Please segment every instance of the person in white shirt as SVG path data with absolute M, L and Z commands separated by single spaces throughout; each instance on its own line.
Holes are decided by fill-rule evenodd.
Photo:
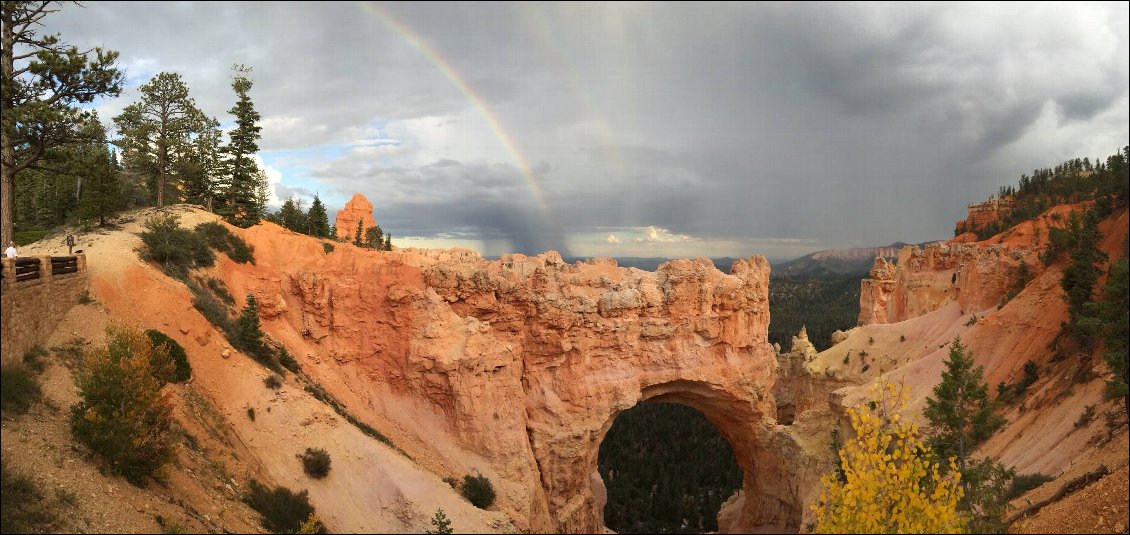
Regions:
M 18 253 L 14 243 L 15 242 L 10 240 L 9 245 L 5 251 L 5 256 L 10 259 L 18 257 Z

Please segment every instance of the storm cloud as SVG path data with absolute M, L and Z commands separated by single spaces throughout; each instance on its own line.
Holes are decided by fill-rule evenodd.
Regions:
M 608 4 L 100 3 L 65 8 L 46 22 L 70 44 L 118 49 L 131 86 L 121 97 L 98 103 L 104 122 L 137 97 L 135 88 L 162 70 L 180 72 L 205 112 L 229 122 L 231 63 L 253 66 L 253 101 L 263 116 L 262 161 L 281 177 L 274 185 L 276 197 L 320 195 L 333 211 L 358 190 L 371 199 L 381 226 L 411 244 L 470 243 L 488 254 L 556 249 L 577 255 L 671 256 L 764 254 L 774 258 L 822 248 L 945 239 L 967 204 L 983 199 L 1026 172 L 1074 157 L 1105 157 L 1126 144 L 1130 134 L 1128 11 L 1126 3 L 1096 4 Z M 646 239 L 652 228 L 677 239 Z

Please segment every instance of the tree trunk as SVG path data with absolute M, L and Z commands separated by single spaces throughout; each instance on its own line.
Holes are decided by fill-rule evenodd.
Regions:
M 4 125 L 0 129 L 0 143 L 2 150 L 0 157 L 0 170 L 2 174 L 0 181 L 0 246 L 5 247 L 14 239 L 14 217 L 15 155 L 10 136 L 14 132 L 15 124 L 9 125 L 13 104 L 6 95 L 0 101 L 0 115 Z M 2 43 L 0 43 L 0 69 L 4 80 L 10 80 L 14 72 L 14 49 L 15 37 L 12 20 L 3 20 Z

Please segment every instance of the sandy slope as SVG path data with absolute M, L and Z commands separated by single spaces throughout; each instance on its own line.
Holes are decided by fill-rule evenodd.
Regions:
M 477 510 L 435 475 L 420 469 L 403 455 L 365 435 L 288 379 L 280 391 L 269 390 L 262 384 L 268 370 L 236 351 L 225 359 L 226 339 L 193 308 L 187 287 L 140 260 L 136 252 L 143 220 L 158 209 L 148 209 L 129 214 L 119 230 L 77 235 L 78 247 L 86 252 L 92 277 L 91 292 L 114 320 L 163 331 L 185 347 L 194 371 L 192 386 L 230 430 L 234 449 L 247 451 L 247 457 L 235 455 L 233 472 L 241 475 L 240 489 L 251 476 L 264 477 L 293 489 L 307 488 L 321 518 L 333 532 L 421 532 L 429 527 L 433 511 L 442 507 L 456 530 L 463 532 L 496 532 L 513 530 L 504 514 Z M 321 481 L 307 478 L 295 456 L 309 447 L 324 447 L 332 457 L 331 475 Z M 175 206 L 163 210 L 180 215 L 182 227 L 219 219 L 215 215 L 188 206 Z M 67 251 L 60 238 L 47 242 L 25 247 L 22 254 L 61 254 Z M 247 408 L 255 407 L 256 421 L 248 419 Z M 220 262 L 231 262 L 220 254 Z

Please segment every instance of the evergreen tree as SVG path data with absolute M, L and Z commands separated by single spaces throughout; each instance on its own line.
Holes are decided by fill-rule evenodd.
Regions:
M 383 232 L 379 226 L 367 228 L 365 232 L 364 245 L 366 247 L 374 249 L 383 249 L 384 239 Z
M 100 96 L 117 96 L 121 90 L 123 75 L 114 65 L 119 53 L 98 48 L 85 52 L 61 42 L 58 35 L 37 35 L 45 17 L 60 10 L 51 2 L 4 1 L 0 10 L 0 136 L 0 243 L 8 243 L 14 236 L 16 175 L 40 161 L 50 149 L 85 140 L 77 127 L 93 120 L 93 111 L 78 106 L 91 103 Z
M 301 200 L 297 198 L 288 198 L 283 204 L 276 215 L 279 224 L 285 228 L 296 232 L 303 233 L 307 231 L 308 227 L 306 214 L 301 210 Z
M 308 227 L 306 233 L 312 236 L 323 238 L 331 236 L 331 231 L 327 212 L 318 195 L 315 195 L 314 199 L 306 216 Z
M 155 174 L 149 178 L 157 207 L 164 206 L 166 193 L 173 185 L 170 176 L 178 157 L 187 153 L 193 137 L 211 126 L 216 121 L 206 117 L 189 95 L 189 90 L 178 73 L 160 72 L 148 83 L 139 88 L 141 96 L 139 101 L 129 105 L 114 120 L 123 137 L 119 142 L 120 146 L 132 148 L 138 157 L 151 162 Z
M 89 147 L 90 155 L 89 165 L 83 166 L 88 174 L 81 192 L 78 209 L 79 216 L 83 219 L 97 219 L 99 226 L 105 226 L 108 218 L 118 211 L 120 204 L 121 187 L 119 178 L 120 172 L 117 167 L 114 155 L 105 144 L 94 144 Z
M 929 443 L 941 458 L 956 457 L 959 468 L 964 471 L 969 454 L 973 449 L 1006 423 L 1005 419 L 994 412 L 994 407 L 988 397 L 986 385 L 982 383 L 983 366 L 974 367 L 974 360 L 961 343 L 960 338 L 955 338 L 951 345 L 948 360 L 943 361 L 947 368 L 942 375 L 942 381 L 932 390 L 937 399 L 927 397 L 924 414 L 936 430 Z
M 1101 272 L 1096 264 L 1108 258 L 1097 246 L 1102 235 L 1098 229 L 1099 215 L 1094 209 L 1087 211 L 1080 229 L 1076 232 L 1074 247 L 1070 254 L 1071 263 L 1064 268 L 1061 285 L 1066 293 L 1070 315 L 1073 325 L 1080 327 L 1075 330 L 1075 337 L 1085 344 L 1091 343 L 1085 327 L 1077 325 L 1080 319 L 1086 315 L 1085 307 L 1093 298 L 1093 290 Z
M 391 239 L 391 234 L 385 234 L 384 239 L 383 250 L 390 251 L 392 250 Z
M 362 247 L 364 245 L 363 236 L 363 224 L 360 219 L 357 224 L 357 227 L 354 239 L 353 244 L 358 247 Z
M 260 218 L 265 204 L 264 191 L 266 184 L 265 176 L 258 167 L 253 157 L 258 151 L 258 140 L 261 136 L 261 127 L 257 125 L 261 117 L 254 107 L 248 94 L 254 82 L 248 77 L 251 68 L 241 65 L 235 65 L 232 87 L 237 95 L 237 102 L 228 112 L 235 116 L 236 128 L 229 133 L 230 140 L 226 149 L 227 157 L 226 189 L 227 203 L 223 213 L 233 225 L 244 227 L 254 225 Z
M 191 203 L 205 206 L 210 212 L 214 209 L 213 205 L 217 190 L 217 182 L 223 173 L 222 149 L 221 145 L 222 135 L 218 121 L 209 118 L 209 121 L 177 160 L 176 172 L 182 179 L 185 201 Z
M 429 529 L 424 533 L 431 534 L 450 534 L 454 533 L 453 529 L 450 526 L 451 522 L 440 507 L 436 512 L 431 522 L 434 527 L 434 530 Z
M 1130 320 L 1130 300 L 1128 296 L 1128 277 L 1128 257 L 1124 254 L 1119 260 L 1111 265 L 1108 271 L 1108 277 L 1100 300 L 1085 304 L 1086 315 L 1080 318 L 1078 326 L 1089 334 L 1101 335 L 1105 346 L 1103 355 L 1114 375 L 1107 383 L 1107 393 L 1109 397 L 1123 399 L 1125 409 L 1130 409 L 1130 370 L 1127 363 L 1128 347 L 1128 335 Z
M 263 334 L 260 327 L 257 302 L 253 294 L 248 292 L 246 305 L 242 310 L 236 326 L 236 337 L 241 348 L 250 353 L 254 356 L 258 357 L 264 347 L 262 339 Z

